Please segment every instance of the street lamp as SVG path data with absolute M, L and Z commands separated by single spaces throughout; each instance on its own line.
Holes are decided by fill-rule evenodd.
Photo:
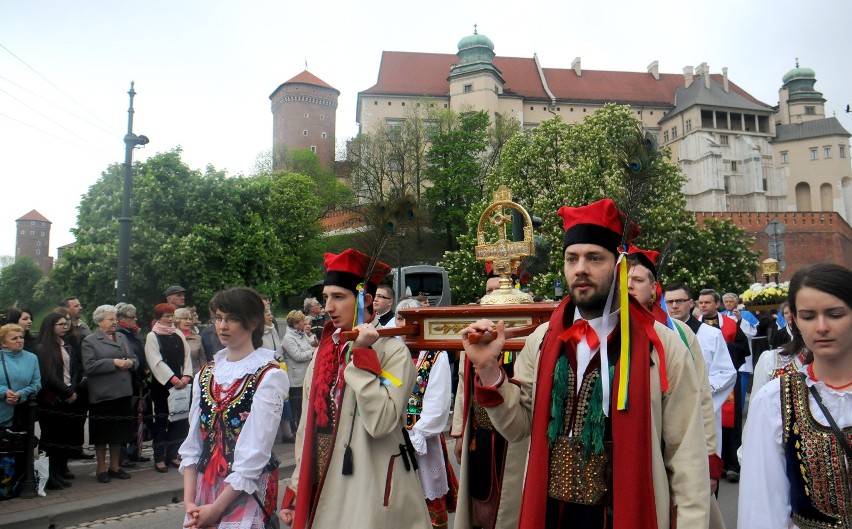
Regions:
M 149 141 L 148 137 L 132 133 L 133 125 L 133 99 L 136 93 L 134 89 L 134 84 L 131 80 L 131 86 L 129 92 L 130 102 L 128 112 L 128 126 L 127 133 L 124 139 L 125 144 L 124 181 L 121 216 L 119 220 L 119 238 L 118 265 L 116 286 L 118 302 L 129 302 L 130 288 L 130 268 L 131 218 L 130 204 L 132 188 L 132 152 L 135 147 L 146 145 Z

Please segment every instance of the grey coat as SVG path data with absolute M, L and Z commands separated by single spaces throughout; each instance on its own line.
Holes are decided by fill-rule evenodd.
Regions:
M 89 403 L 96 403 L 132 395 L 132 371 L 138 367 L 139 361 L 133 352 L 125 336 L 121 333 L 116 333 L 116 342 L 99 329 L 93 333 L 85 337 L 82 343 L 82 352 L 83 366 L 88 382 Z M 132 370 L 119 370 L 114 363 L 114 359 L 131 359 L 134 365 Z

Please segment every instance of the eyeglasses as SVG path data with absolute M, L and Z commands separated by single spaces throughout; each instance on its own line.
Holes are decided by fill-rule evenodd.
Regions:
M 223 318 L 218 316 L 213 318 L 214 324 L 219 325 L 224 323 L 229 325 L 236 324 L 240 324 L 242 320 L 238 318 L 232 317 L 225 317 Z
M 375 298 L 387 300 L 393 300 L 393 298 L 392 297 L 388 297 L 380 294 L 376 294 L 375 297 Z
M 688 299 L 672 299 L 670 300 L 668 299 L 664 302 L 668 305 L 672 306 L 684 304 L 692 300 Z

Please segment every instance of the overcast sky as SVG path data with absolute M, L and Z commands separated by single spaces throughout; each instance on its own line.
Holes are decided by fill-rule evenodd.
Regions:
M 782 78 L 799 56 L 801 65 L 815 70 L 829 117 L 835 112 L 847 130 L 852 130 L 852 115 L 843 112 L 852 99 L 852 72 L 849 55 L 852 45 L 852 3 L 844 0 L 717 0 L 713 2 L 599 0 L 595 2 L 531 1 L 466 2 L 439 0 L 422 3 L 375 0 L 314 2 L 197 0 L 166 1 L 0 0 L 0 177 L 3 187 L 0 215 L 0 255 L 15 254 L 15 220 L 35 208 L 52 222 L 50 254 L 56 256 L 56 247 L 72 242 L 79 200 L 109 164 L 123 161 L 130 80 L 136 82 L 134 132 L 150 137 L 150 145 L 134 153 L 137 160 L 181 145 L 185 162 L 197 170 L 210 164 L 233 175 L 250 171 L 258 154 L 271 148 L 272 124 L 269 96 L 276 87 L 306 68 L 340 91 L 337 125 L 337 144 L 356 134 L 355 111 L 357 93 L 375 84 L 382 50 L 455 53 L 458 40 L 472 33 L 474 25 L 494 42 L 497 56 L 531 57 L 536 52 L 545 68 L 567 68 L 578 55 L 585 70 L 643 71 L 656 59 L 662 73 L 681 73 L 683 66 L 707 62 L 715 74 L 727 65 L 730 79 L 767 104 L 775 105 Z

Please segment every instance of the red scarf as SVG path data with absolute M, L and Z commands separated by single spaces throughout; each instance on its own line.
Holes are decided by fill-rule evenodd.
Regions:
M 653 483 L 652 450 L 656 449 L 651 437 L 650 374 L 650 353 L 652 341 L 660 342 L 653 330 L 653 317 L 644 309 L 631 296 L 630 303 L 632 360 L 630 365 L 629 410 L 617 411 L 614 397 L 611 406 L 613 449 L 613 474 L 618 478 L 613 480 L 613 529 L 657 529 L 657 522 Z M 549 475 L 549 459 L 550 451 L 547 436 L 547 428 L 550 420 L 552 377 L 556 361 L 561 354 L 575 355 L 575 343 L 565 342 L 560 337 L 567 329 L 564 322 L 574 314 L 574 306 L 567 297 L 557 308 L 551 317 L 549 328 L 544 338 L 540 356 L 533 414 L 530 450 L 520 518 L 520 529 L 538 529 L 545 526 L 548 480 L 542 478 Z M 620 363 L 615 363 L 616 372 L 613 383 L 612 396 L 618 393 Z

